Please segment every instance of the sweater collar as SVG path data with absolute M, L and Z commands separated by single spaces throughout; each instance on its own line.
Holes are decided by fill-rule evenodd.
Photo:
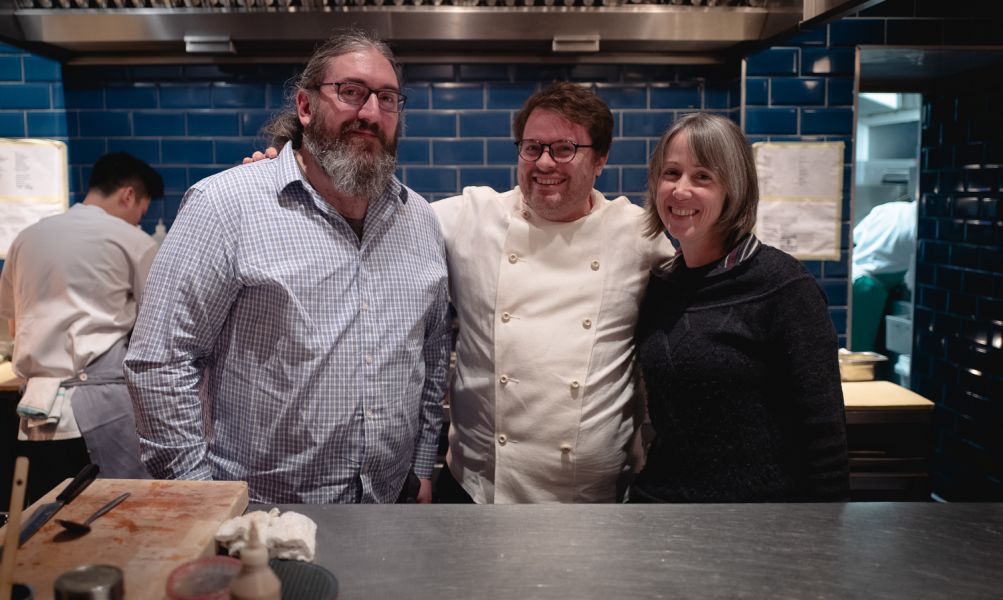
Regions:
M 713 277 L 723 274 L 748 261 L 755 253 L 762 244 L 754 234 L 749 233 L 738 242 L 728 253 L 709 268 L 701 266 L 701 269 L 706 269 L 704 277 Z M 666 275 L 687 270 L 681 249 L 666 263 L 661 271 Z

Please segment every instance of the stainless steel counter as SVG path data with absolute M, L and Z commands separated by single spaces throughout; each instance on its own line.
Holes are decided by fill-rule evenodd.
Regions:
M 792 505 L 396 506 L 279 505 L 310 516 L 318 525 L 316 562 L 331 570 L 339 579 L 341 598 L 500 598 L 511 599 L 534 598 L 823 598 L 999 598 L 1003 584 L 1003 504 L 851 503 L 847 504 Z

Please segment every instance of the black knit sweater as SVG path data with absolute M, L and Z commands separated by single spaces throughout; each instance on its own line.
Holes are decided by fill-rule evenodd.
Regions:
M 742 241 L 748 255 L 734 263 L 735 253 L 706 268 L 690 270 L 678 256 L 667 271 L 652 275 L 637 328 L 638 357 L 647 388 L 649 413 L 656 436 L 630 497 L 637 501 L 708 502 L 838 501 L 848 496 L 848 467 L 844 411 L 837 357 L 837 340 L 823 293 L 813 278 L 796 259 L 751 237 Z

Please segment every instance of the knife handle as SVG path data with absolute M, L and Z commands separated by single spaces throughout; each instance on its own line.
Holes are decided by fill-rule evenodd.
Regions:
M 68 503 L 81 493 L 97 476 L 100 468 L 94 464 L 87 464 L 61 493 L 57 496 L 56 500 L 64 504 Z

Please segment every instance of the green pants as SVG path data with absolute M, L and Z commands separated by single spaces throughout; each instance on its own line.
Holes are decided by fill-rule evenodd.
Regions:
M 886 310 L 887 301 L 891 291 L 903 282 L 906 272 L 869 275 L 861 276 L 854 280 L 852 291 L 852 314 L 850 344 L 850 350 L 855 352 L 874 351 L 877 346 L 877 338 Z

